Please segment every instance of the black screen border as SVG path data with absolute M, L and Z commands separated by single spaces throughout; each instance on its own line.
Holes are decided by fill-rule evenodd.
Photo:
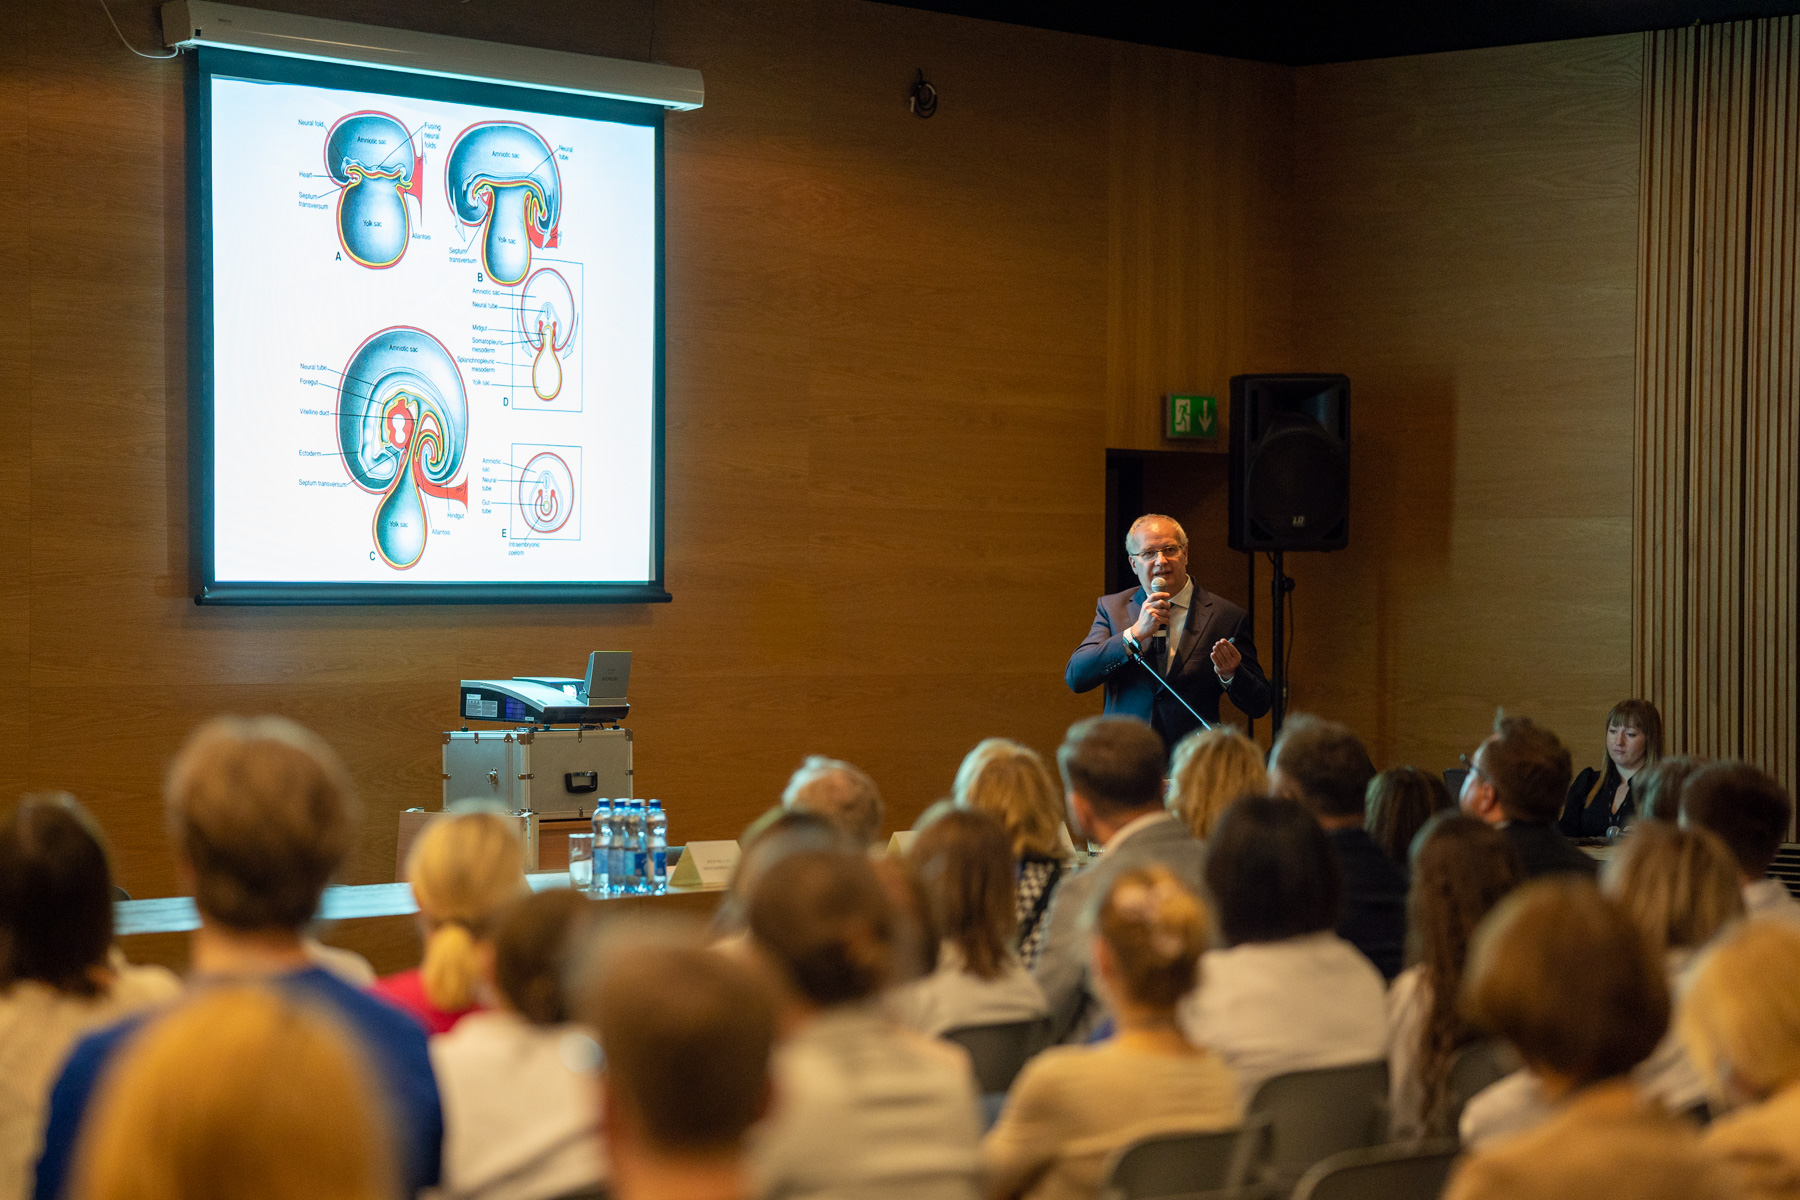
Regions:
M 374 605 L 547 603 L 658 603 L 673 599 L 664 585 L 665 421 L 665 320 L 664 110 L 656 105 L 273 54 L 201 47 L 191 55 L 187 70 L 188 415 L 190 536 L 196 605 Z M 650 579 L 643 582 L 562 582 L 396 583 L 219 581 L 216 576 L 214 534 L 214 313 L 212 246 L 212 82 L 215 77 L 344 89 L 429 101 L 443 101 L 646 126 L 654 130 L 654 268 L 651 463 L 652 486 Z

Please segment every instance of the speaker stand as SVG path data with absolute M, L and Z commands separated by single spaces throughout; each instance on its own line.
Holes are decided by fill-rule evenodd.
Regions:
M 1271 583 L 1272 604 L 1272 664 L 1271 683 L 1273 695 L 1271 714 L 1271 743 L 1279 735 L 1287 708 L 1288 688 L 1285 647 L 1286 635 L 1285 622 L 1287 597 L 1294 591 L 1295 581 L 1284 572 L 1284 551 L 1276 550 L 1269 553 L 1273 571 Z

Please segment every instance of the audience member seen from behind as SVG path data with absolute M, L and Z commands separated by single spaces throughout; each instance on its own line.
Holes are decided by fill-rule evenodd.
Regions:
M 383 1112 L 353 1040 L 325 1008 L 294 993 L 251 986 L 221 985 L 207 988 L 151 1024 L 122 1053 L 97 1094 L 75 1167 L 71 1200 L 224 1200 L 228 1197 L 256 1197 L 260 1200 L 392 1200 L 397 1192 Z
M 934 1036 L 959 1027 L 1019 1022 L 1039 1018 L 1048 1013 L 1043 994 L 1012 948 L 1016 920 L 1014 901 L 1014 862 L 1007 833 L 998 820 L 984 812 L 952 809 L 921 829 L 908 852 L 908 864 L 923 890 L 940 943 L 934 972 L 893 989 L 888 998 L 896 1019 L 911 1028 Z
M 1571 781 L 1570 755 L 1554 734 L 1525 718 L 1500 715 L 1496 718 L 1494 731 L 1467 760 L 1469 769 L 1462 786 L 1460 805 L 1464 812 L 1501 829 L 1518 854 L 1527 879 L 1564 871 L 1595 877 L 1598 862 L 1580 850 L 1555 826 Z
M 1127 870 L 1115 878 L 1095 914 L 1091 944 L 1097 981 L 1113 1017 L 1114 1035 L 1097 1045 L 1054 1047 L 1029 1062 L 1015 1083 L 998 1120 L 983 1144 L 990 1198 L 1030 1197 L 1039 1200 L 1091 1200 L 1099 1194 L 1106 1156 L 1138 1138 L 1166 1132 L 1216 1130 L 1237 1125 L 1243 1111 L 1236 1078 L 1215 1054 L 1187 1039 L 1177 1020 L 1177 1005 L 1199 983 L 1198 960 L 1207 940 L 1209 920 L 1202 902 L 1166 869 L 1155 865 Z
M 442 1097 L 445 1124 L 442 1187 L 446 1194 L 494 1200 L 543 1200 L 594 1190 L 606 1180 L 596 1129 L 597 1116 L 591 1040 L 572 1020 L 563 984 L 575 945 L 587 931 L 595 905 L 577 890 L 556 889 L 515 899 L 495 919 L 492 938 L 478 953 L 485 1010 L 470 1013 L 449 1032 L 431 1039 L 431 1056 Z
M 794 850 L 840 848 L 851 844 L 834 824 L 813 813 L 776 806 L 764 812 L 746 828 L 739 840 L 741 855 L 709 927 L 718 948 L 737 950 L 748 946 L 748 899 L 766 869 Z
M 1418 962 L 1397 976 L 1388 994 L 1390 1128 L 1393 1141 L 1455 1135 L 1449 1121 L 1451 1062 L 1458 1051 L 1480 1039 L 1480 1033 L 1457 1008 L 1470 944 L 1482 919 L 1523 877 L 1515 851 L 1499 831 L 1465 815 L 1448 811 L 1429 821 L 1416 839 L 1413 854 L 1409 905 L 1412 940 Z
M 1673 823 L 1679 821 L 1681 792 L 1688 778 L 1708 764 L 1710 760 L 1687 756 L 1667 756 L 1644 768 L 1632 781 L 1638 796 L 1638 821 L 1661 820 Z
M 1404 962 L 1407 882 L 1405 870 L 1387 855 L 1364 828 L 1367 790 L 1376 772 L 1362 743 L 1346 726 L 1305 715 L 1289 718 L 1271 752 L 1270 790 L 1300 803 L 1315 817 L 1327 834 L 1343 880 L 1343 903 L 1336 927 L 1338 935 L 1363 952 L 1387 980 L 1397 976 Z
M 814 754 L 808 757 L 790 778 L 782 796 L 783 808 L 813 813 L 826 819 L 860 845 L 873 849 L 882 841 L 884 806 L 877 786 L 865 772 L 850 763 Z
M 1455 808 L 1455 803 L 1440 777 L 1411 766 L 1401 766 L 1381 772 L 1370 781 L 1365 796 L 1365 827 L 1373 841 L 1396 863 L 1404 866 L 1409 864 L 1415 838 L 1434 815 Z
M 1261 748 L 1233 727 L 1221 725 L 1192 732 L 1179 742 L 1171 755 L 1166 804 L 1186 825 L 1195 838 L 1205 842 L 1226 807 L 1246 795 L 1264 794 L 1268 789 L 1268 776 Z
M 1084 1041 L 1104 1018 L 1104 1006 L 1095 990 L 1089 967 L 1089 940 L 1083 913 L 1128 868 L 1161 863 L 1192 890 L 1200 891 L 1205 849 L 1164 807 L 1163 740 L 1150 726 L 1134 718 L 1100 716 L 1072 724 L 1057 754 L 1072 824 L 1089 841 L 1104 846 L 1098 860 L 1060 885 L 1049 916 L 1049 929 L 1034 972 L 1050 1008 L 1052 1041 Z
M 139 1010 L 173 999 L 181 991 L 178 979 L 163 967 L 129 965 L 113 944 L 113 897 L 109 863 L 99 829 L 71 796 L 27 797 L 0 825 L 0 1197 L 25 1195 L 39 1148 L 47 1093 L 72 1044 L 85 1032 Z
M 1662 722 L 1658 710 L 1649 701 L 1634 699 L 1618 702 L 1608 714 L 1606 726 L 1606 768 L 1584 768 L 1569 787 L 1558 827 L 1571 838 L 1597 838 L 1615 836 L 1637 817 L 1641 803 L 1641 774 L 1662 757 Z
M 431 1034 L 446 1032 L 478 1007 L 479 958 L 495 913 L 527 890 L 522 864 L 523 854 L 515 818 L 491 812 L 470 812 L 443 816 L 429 823 L 413 842 L 407 857 L 407 877 L 418 907 L 418 921 L 426 943 L 422 966 L 385 977 L 375 986 L 376 993 L 416 1017 Z
M 767 983 L 749 962 L 693 947 L 644 941 L 603 950 L 585 1012 L 599 1039 L 605 1065 L 601 1078 L 605 1149 L 613 1168 L 607 1194 L 616 1200 L 748 1200 L 753 1194 L 745 1160 L 746 1134 L 771 1106 L 770 1053 L 776 1030 L 775 1007 Z
M 1768 876 L 1793 815 L 1792 802 L 1782 785 L 1760 770 L 1743 762 L 1720 762 L 1702 768 L 1687 780 L 1681 791 L 1680 823 L 1710 830 L 1722 839 L 1738 862 L 1745 908 L 1748 916 L 1800 921 L 1800 906 L 1780 880 Z
M 1720 839 L 1704 829 L 1681 829 L 1667 822 L 1651 821 L 1635 825 L 1602 871 L 1602 890 L 1629 914 L 1662 960 L 1670 993 L 1678 999 L 1685 991 L 1690 968 L 1698 951 L 1744 913 L 1735 860 Z M 1705 1102 L 1706 1086 L 1672 1030 L 1634 1074 L 1641 1089 L 1671 1111 L 1680 1112 Z
M 751 937 L 785 983 L 785 1038 L 773 1061 L 778 1105 L 752 1141 L 752 1166 L 758 1194 L 803 1199 L 815 1197 L 916 1197 L 922 1200 L 965 1200 L 977 1193 L 979 1117 L 977 1092 L 967 1056 L 960 1048 L 901 1027 L 884 1015 L 877 998 L 892 979 L 905 932 L 867 854 L 857 851 L 799 850 L 778 860 L 763 874 L 748 902 Z
M 1789 1200 L 1800 1192 L 1800 929 L 1785 921 L 1752 921 L 1725 934 L 1699 962 L 1677 1018 L 1678 1031 L 1687 1052 L 1707 1082 L 1716 1117 L 1703 1136 L 1703 1149 L 1726 1166 L 1746 1200 Z
M 166 814 L 179 876 L 191 882 L 200 925 L 190 941 L 190 979 L 198 981 L 261 979 L 298 1003 L 312 1003 L 337 1016 L 356 1039 L 359 1053 L 380 1085 L 400 1175 L 408 1193 L 438 1182 L 441 1132 L 439 1099 L 422 1028 L 410 1017 L 311 962 L 301 936 L 352 839 L 355 800 L 338 757 L 316 736 L 283 718 L 226 718 L 201 725 L 177 755 L 165 787 Z M 71 1154 L 97 1081 L 140 1029 L 130 1020 L 86 1037 L 72 1052 L 50 1096 L 48 1119 L 34 1196 L 39 1200 L 58 1200 L 64 1189 Z
M 1018 864 L 1015 898 L 1018 956 L 1027 969 L 1034 967 L 1047 925 L 1046 918 L 1058 885 L 1072 869 L 1068 861 L 1072 847 L 1064 822 L 1064 808 L 1061 790 L 1040 755 L 1030 748 L 1007 739 L 989 738 L 977 744 L 962 761 L 954 782 L 953 799 L 958 807 L 986 811 L 1002 821 Z
M 1662 966 L 1629 916 L 1584 879 L 1559 877 L 1528 883 L 1502 902 L 1477 934 L 1465 979 L 1464 1007 L 1474 1022 L 1511 1043 L 1556 1109 L 1544 1123 L 1474 1152 L 1460 1163 L 1445 1193 L 1447 1200 L 1567 1200 L 1711 1200 L 1732 1194 L 1704 1157 L 1692 1126 L 1655 1105 L 1631 1082 L 1631 1072 L 1653 1051 L 1668 1025 L 1670 1007 Z
M 1192 1041 L 1216 1051 L 1238 1076 L 1247 1099 L 1270 1077 L 1290 1072 L 1379 1060 L 1386 1053 L 1386 1003 L 1383 979 L 1364 954 L 1335 934 L 1341 901 L 1340 869 L 1327 836 L 1304 806 L 1288 799 L 1256 797 L 1240 801 L 1225 812 L 1209 844 L 1204 876 L 1225 948 L 1209 950 L 1200 961 L 1206 985 L 1182 1004 L 1183 1029 Z

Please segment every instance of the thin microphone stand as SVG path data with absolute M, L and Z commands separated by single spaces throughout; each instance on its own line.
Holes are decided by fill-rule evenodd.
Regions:
M 1165 678 L 1127 641 L 1124 644 L 1129 656 L 1147 671 L 1160 687 L 1172 696 L 1190 713 L 1203 729 L 1210 730 L 1215 726 L 1201 716 L 1183 697 L 1170 686 Z

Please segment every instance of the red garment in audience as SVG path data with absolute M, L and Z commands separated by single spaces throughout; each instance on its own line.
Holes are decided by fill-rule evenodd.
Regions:
M 452 1012 L 445 1011 L 434 1006 L 426 996 L 420 970 L 415 968 L 385 977 L 377 981 L 372 990 L 379 996 L 412 1015 L 424 1026 L 429 1034 L 448 1033 L 464 1015 L 479 1010 L 479 1005 Z

